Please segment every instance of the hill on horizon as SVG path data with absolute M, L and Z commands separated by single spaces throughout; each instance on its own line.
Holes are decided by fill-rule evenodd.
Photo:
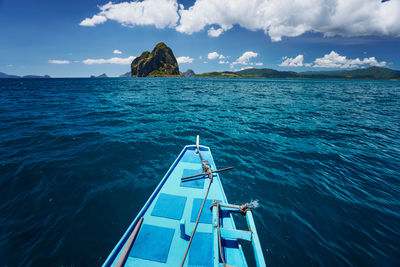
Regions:
M 274 69 L 264 68 L 259 69 L 255 68 L 251 68 L 239 71 L 233 72 L 229 71 L 219 72 L 212 72 L 197 74 L 196 77 L 232 77 L 255 78 L 305 78 L 336 79 L 367 79 L 380 80 L 389 79 L 400 80 L 400 71 L 387 68 L 379 67 L 370 67 L 361 69 L 347 70 L 319 71 L 296 72 L 292 71 L 279 71 Z

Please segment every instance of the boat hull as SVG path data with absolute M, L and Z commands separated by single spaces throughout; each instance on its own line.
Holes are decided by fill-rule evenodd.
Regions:
M 202 172 L 201 161 L 195 145 L 185 147 L 179 155 L 139 213 L 108 257 L 103 266 L 115 266 L 120 258 L 121 254 L 137 224 L 142 217 L 143 222 L 124 261 L 124 266 L 180 266 L 186 250 L 190 236 L 194 228 L 196 220 L 210 181 L 208 175 L 182 182 L 181 178 Z M 214 200 L 226 203 L 228 202 L 218 173 L 214 173 L 209 192 L 191 245 L 184 266 L 214 266 L 215 262 L 213 258 L 215 248 L 213 238 L 212 214 L 211 205 Z M 223 254 L 227 264 L 237 266 L 247 266 L 243 251 L 237 239 L 230 239 L 223 242 Z M 203 159 L 208 161 L 212 169 L 217 170 L 209 147 L 199 146 Z M 224 229 L 237 229 L 232 217 L 229 213 L 221 218 L 221 224 Z

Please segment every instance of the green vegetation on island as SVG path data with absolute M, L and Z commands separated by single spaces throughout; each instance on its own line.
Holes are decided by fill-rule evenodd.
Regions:
M 224 72 L 212 72 L 197 74 L 196 77 L 222 77 L 220 78 L 229 77 L 252 78 L 315 78 L 324 79 L 328 78 L 333 79 L 368 79 L 381 80 L 385 79 L 400 80 L 400 71 L 394 70 L 388 68 L 376 67 L 370 67 L 368 68 L 349 70 L 327 71 L 317 71 L 299 72 L 299 73 L 291 71 L 279 71 L 272 69 L 265 68 L 261 69 L 251 68 L 239 71 L 233 72 L 226 71 Z
M 171 49 L 164 43 L 160 41 L 155 47 L 151 53 L 147 51 L 142 52 L 141 56 L 134 59 L 131 65 L 131 76 L 134 77 L 181 77 L 178 64 L 176 59 Z

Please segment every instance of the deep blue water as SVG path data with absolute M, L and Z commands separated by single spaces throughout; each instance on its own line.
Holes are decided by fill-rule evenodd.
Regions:
M 0 80 L 0 265 L 96 266 L 101 265 L 183 147 L 194 143 L 197 133 L 201 136 L 201 143 L 211 147 L 217 167 L 235 166 L 235 170 L 221 174 L 225 191 L 231 203 L 243 203 L 257 198 L 262 206 L 255 210 L 255 219 L 268 266 L 300 265 L 331 266 L 343 265 L 362 266 L 400 266 L 400 83 L 388 81 L 305 80 L 269 79 L 184 79 L 164 78 L 122 79 L 30 79 Z

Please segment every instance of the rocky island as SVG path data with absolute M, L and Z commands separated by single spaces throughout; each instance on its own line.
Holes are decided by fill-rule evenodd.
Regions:
M 166 77 L 164 76 L 173 77 L 181 77 L 179 69 L 178 63 L 171 49 L 164 43 L 160 41 L 155 47 L 151 53 L 147 51 L 142 52 L 141 56 L 134 59 L 131 65 L 131 76 L 134 77 Z
M 194 77 L 196 75 L 194 71 L 192 69 L 188 69 L 187 71 L 182 73 L 183 77 Z

